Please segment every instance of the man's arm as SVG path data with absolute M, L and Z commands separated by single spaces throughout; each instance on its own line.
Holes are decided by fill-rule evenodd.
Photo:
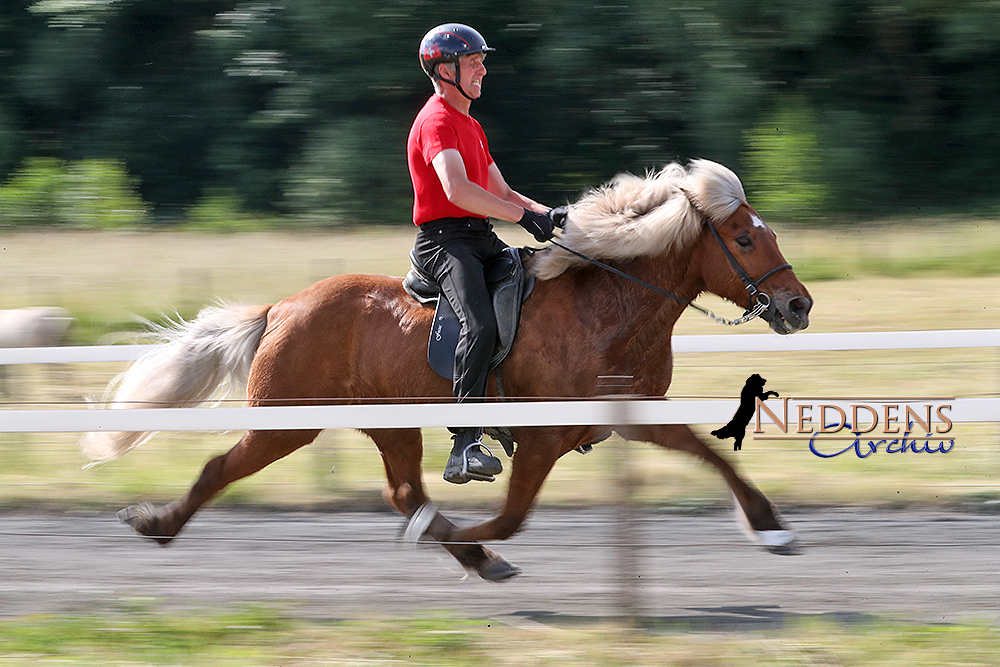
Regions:
M 531 234 L 538 242 L 543 243 L 553 238 L 555 223 L 551 216 L 547 213 L 548 209 L 516 193 L 507 186 L 495 164 L 491 164 L 489 170 L 489 190 L 483 188 L 469 180 L 461 155 L 456 149 L 445 149 L 433 158 L 431 163 L 439 177 L 446 195 L 451 203 L 472 213 L 506 221 L 515 222 Z M 495 193 L 503 194 L 504 198 Z
M 539 213 L 546 213 L 549 208 L 530 199 L 511 189 L 502 175 L 495 161 L 488 167 L 488 190 L 502 200 L 513 203 L 525 209 L 532 210 Z
M 499 171 L 494 163 L 490 167 L 489 190 L 483 188 L 469 180 L 462 156 L 456 149 L 445 149 L 436 155 L 431 162 L 438 176 L 446 195 L 451 203 L 474 214 L 490 217 L 515 223 L 522 218 L 526 204 L 518 203 L 518 200 L 499 196 L 494 190 L 494 169 L 499 176 Z M 509 193 L 516 194 L 504 183 L 501 175 L 500 181 Z M 535 204 L 529 200 L 524 200 L 528 203 Z

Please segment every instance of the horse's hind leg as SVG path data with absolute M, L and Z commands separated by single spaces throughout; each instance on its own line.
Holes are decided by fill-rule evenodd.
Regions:
M 650 442 L 666 448 L 688 452 L 714 466 L 722 475 L 733 495 L 752 539 L 765 548 L 776 553 L 791 553 L 795 551 L 795 536 L 770 501 L 757 489 L 741 477 L 731 465 L 694 434 L 687 425 L 661 425 L 657 426 L 634 426 L 619 428 L 619 433 L 627 439 Z
M 320 431 L 295 430 L 291 431 L 248 431 L 229 452 L 211 459 L 204 467 L 200 476 L 185 497 L 161 507 L 155 507 L 147 503 L 127 508 L 118 513 L 119 518 L 132 526 L 141 534 L 152 538 L 164 546 L 171 541 L 198 509 L 231 483 L 255 473 L 277 460 L 312 442 Z

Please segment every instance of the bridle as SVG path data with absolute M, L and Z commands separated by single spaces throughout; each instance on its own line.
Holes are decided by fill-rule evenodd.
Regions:
M 751 311 L 751 304 L 755 298 L 760 312 L 755 317 L 764 312 L 771 304 L 771 299 L 769 295 L 758 290 L 758 286 L 768 278 L 781 270 L 793 268 L 791 264 L 787 263 L 776 266 L 755 281 L 751 279 L 749 275 L 736 259 L 722 240 L 715 227 L 711 222 L 705 221 L 724 253 L 732 267 L 748 291 L 747 313 Z
M 770 308 L 772 303 L 770 295 L 758 289 L 764 281 L 779 271 L 793 268 L 791 264 L 786 263 L 776 266 L 754 281 L 732 254 L 723 241 L 711 221 L 703 218 L 703 222 L 707 225 L 727 258 L 731 266 L 748 291 L 748 300 L 746 309 L 743 315 L 731 320 L 717 316 L 713 312 L 677 295 L 574 250 L 554 240 L 549 242 L 592 264 L 675 300 L 684 305 L 699 311 L 712 321 L 729 326 L 736 326 L 750 321 L 760 316 Z M 750 308 L 755 300 L 757 304 Z

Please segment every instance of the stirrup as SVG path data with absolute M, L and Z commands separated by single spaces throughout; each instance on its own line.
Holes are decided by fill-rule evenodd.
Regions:
M 449 470 L 454 471 L 454 468 L 446 467 L 443 477 L 447 482 L 458 484 L 464 484 L 470 481 L 481 481 L 492 482 L 496 479 L 494 474 L 483 473 L 475 471 L 469 470 L 469 452 L 474 447 L 481 447 L 489 457 L 498 460 L 487 446 L 477 439 L 465 447 L 462 453 L 462 465 L 460 470 L 456 471 L 449 478 Z M 452 457 L 449 455 L 449 463 Z M 496 472 L 502 472 L 502 468 Z

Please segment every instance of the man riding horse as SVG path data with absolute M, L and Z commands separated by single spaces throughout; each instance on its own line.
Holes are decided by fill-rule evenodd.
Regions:
M 455 22 L 436 27 L 423 36 L 419 52 L 422 67 L 433 83 L 435 91 L 414 120 L 407 142 L 408 165 L 414 192 L 413 221 L 418 227 L 413 259 L 440 284 L 442 292 L 461 322 L 461 334 L 455 354 L 453 394 L 457 401 L 485 397 L 490 360 L 497 336 L 497 325 L 484 274 L 484 265 L 502 254 L 507 245 L 495 235 L 488 217 L 520 224 L 540 243 L 552 239 L 554 227 L 563 225 L 565 208 L 550 209 L 510 189 L 490 154 L 484 130 L 469 113 L 472 102 L 481 97 L 485 55 L 493 50 L 475 29 Z M 481 445 L 482 428 L 452 428 L 454 444 L 444 472 L 444 480 L 461 485 L 471 480 L 492 481 L 502 470 L 502 463 Z
M 414 220 L 420 225 L 414 253 L 438 279 L 447 297 L 468 333 L 487 331 L 486 341 L 464 342 L 452 379 L 444 378 L 426 361 L 436 315 L 408 291 L 398 276 L 334 275 L 271 305 L 221 305 L 203 309 L 194 320 L 161 328 L 159 344 L 130 366 L 107 401 L 114 408 L 193 407 L 211 400 L 222 388 L 244 385 L 248 406 L 304 406 L 331 402 L 361 404 L 387 399 L 416 401 L 449 393 L 460 400 L 482 396 L 494 328 L 491 313 L 480 314 L 485 258 L 504 247 L 489 227 L 486 216 L 519 222 L 540 241 L 550 239 L 560 215 L 510 190 L 490 156 L 481 128 L 466 113 L 481 90 L 485 41 L 465 25 L 434 29 L 425 40 L 423 63 L 439 88 L 413 126 L 410 157 L 416 195 Z M 628 394 L 650 398 L 666 396 L 673 376 L 672 334 L 679 316 L 692 307 L 714 320 L 737 324 L 761 317 L 775 333 L 786 335 L 807 328 L 813 300 L 779 250 L 776 234 L 750 205 L 737 175 L 723 165 L 703 159 L 671 164 L 642 176 L 623 174 L 572 203 L 559 244 L 534 255 L 527 270 L 537 283 L 520 313 L 520 334 L 504 363 L 503 380 L 508 395 L 525 398 L 598 396 L 605 391 L 602 377 L 629 377 Z M 482 522 L 458 526 L 435 508 L 423 484 L 421 428 L 376 424 L 361 429 L 378 447 L 386 473 L 385 501 L 407 518 L 406 537 L 436 541 L 465 568 L 492 582 L 512 578 L 521 570 L 482 543 L 513 536 L 524 524 L 548 475 L 560 457 L 616 431 L 624 438 L 688 453 L 716 469 L 734 497 L 740 518 L 754 542 L 783 554 L 795 549 L 795 536 L 770 501 L 686 425 L 637 423 L 510 427 L 514 450 L 507 493 L 497 514 Z M 185 495 L 165 505 L 138 503 L 119 512 L 119 518 L 162 545 L 169 544 L 199 509 L 225 488 L 314 441 L 322 429 L 314 426 L 288 430 L 249 429 L 230 450 L 211 459 Z M 446 478 L 456 482 L 492 478 L 500 469 L 481 448 L 478 428 L 458 433 Z M 150 438 L 150 431 L 111 432 L 105 429 L 85 436 L 81 449 L 95 462 L 110 462 Z M 745 315 L 728 322 L 693 302 L 706 291 L 746 307 Z

